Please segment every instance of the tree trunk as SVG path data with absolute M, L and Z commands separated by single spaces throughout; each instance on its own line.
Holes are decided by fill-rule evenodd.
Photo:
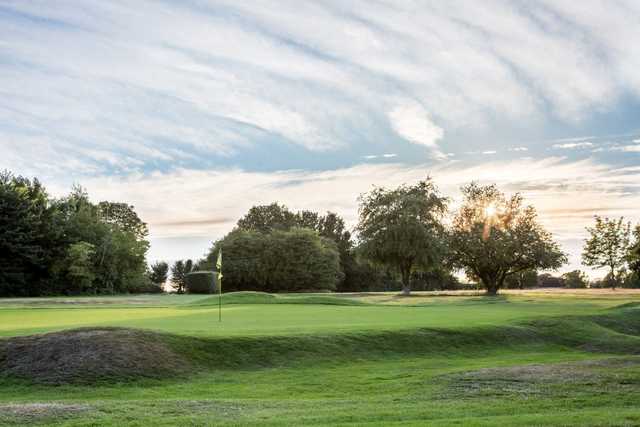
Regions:
M 496 296 L 498 292 L 499 287 L 498 286 L 496 283 L 489 283 L 491 284 L 486 284 L 486 294 L 489 296 Z
M 411 292 L 410 279 L 410 277 L 411 267 L 403 266 L 401 270 L 402 280 L 403 289 L 402 290 L 402 294 L 405 296 L 409 296 Z
M 497 295 L 499 288 L 501 287 L 501 283 L 495 278 L 491 276 L 487 276 L 489 277 L 482 278 L 482 282 L 483 282 L 486 288 L 486 294 L 489 296 L 493 296 Z

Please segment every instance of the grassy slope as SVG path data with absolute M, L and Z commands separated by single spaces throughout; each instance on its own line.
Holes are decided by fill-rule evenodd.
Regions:
M 87 404 L 89 409 L 67 416 L 51 412 L 49 418 L 0 415 L 0 421 L 22 423 L 27 420 L 66 425 L 84 425 L 94 422 L 104 425 L 246 424 L 258 422 L 271 425 L 314 424 L 336 425 L 353 422 L 389 425 L 396 422 L 475 425 L 640 424 L 636 398 L 640 385 L 640 322 L 640 310 L 633 306 L 609 310 L 610 303 L 555 301 L 536 302 L 468 299 L 421 307 L 329 306 L 273 305 L 237 306 L 235 323 L 231 307 L 225 315 L 225 327 L 236 326 L 227 336 L 191 338 L 183 333 L 199 321 L 210 324 L 212 314 L 206 304 L 218 301 L 200 300 L 200 306 L 171 309 L 197 317 L 185 323 L 183 315 L 164 320 L 160 317 L 132 320 L 170 329 L 168 323 L 181 324 L 183 334 L 163 336 L 175 350 L 191 359 L 199 367 L 197 373 L 188 379 L 103 385 L 98 387 L 68 386 L 53 388 L 6 381 L 0 385 L 0 402 L 39 402 L 51 400 Z M 535 375 L 533 379 L 498 370 L 485 378 L 459 378 L 459 372 L 533 364 L 566 363 L 552 375 Z M 266 325 L 256 337 L 241 332 L 257 330 L 248 319 L 266 313 L 261 319 Z M 302 322 L 296 330 L 283 332 L 277 316 L 285 316 L 287 321 Z M 57 311 L 35 310 L 51 321 Z M 604 359 L 601 365 L 582 365 L 582 360 Z M 331 329 L 345 321 L 348 326 L 338 334 Z M 104 309 L 82 309 L 91 313 Z M 278 333 L 268 334 L 269 327 Z M 573 316 L 559 318 L 567 312 Z

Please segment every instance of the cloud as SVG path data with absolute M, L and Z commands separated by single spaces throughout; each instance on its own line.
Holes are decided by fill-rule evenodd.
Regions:
M 512 147 L 507 150 L 514 152 L 524 152 L 528 151 L 528 148 L 526 147 Z
M 366 155 L 362 157 L 368 160 L 370 160 L 380 158 L 393 158 L 397 157 L 397 154 L 393 153 L 385 153 L 387 154 L 377 155 Z
M 429 114 L 421 105 L 415 102 L 405 101 L 396 106 L 388 113 L 388 117 L 394 130 L 402 137 L 411 143 L 423 145 L 430 148 L 435 149 L 438 140 L 442 139 L 444 133 L 443 129 L 433 123 Z
M 616 145 L 616 146 L 609 147 L 609 151 L 631 152 L 639 152 L 640 154 L 640 145 L 626 145 L 620 146 Z
M 498 152 L 495 150 L 486 150 L 488 151 L 483 151 L 482 154 L 487 155 L 497 154 L 496 153 Z
M 271 5 L 221 0 L 214 2 L 92 2 L 79 9 L 73 1 L 49 3 L 4 2 L 0 16 L 0 88 L 0 149 L 20 162 L 19 146 L 29 146 L 35 153 L 24 163 L 67 170 L 70 163 L 82 165 L 78 170 L 88 174 L 191 167 L 201 158 L 230 158 L 259 145 L 291 144 L 316 152 L 346 149 L 349 145 L 393 138 L 390 129 L 400 137 L 433 151 L 446 149 L 446 136 L 461 130 L 488 129 L 488 125 L 519 123 L 573 123 L 610 110 L 621 100 L 640 96 L 640 52 L 627 48 L 627 41 L 635 38 L 639 11 L 633 1 L 610 3 L 537 2 L 526 7 L 500 2 L 461 2 L 406 4 L 320 2 Z M 88 146 L 104 154 L 98 157 L 80 149 Z
M 594 145 L 593 143 L 589 142 L 573 142 L 571 143 L 555 144 L 551 147 L 554 149 L 576 149 L 593 147 Z

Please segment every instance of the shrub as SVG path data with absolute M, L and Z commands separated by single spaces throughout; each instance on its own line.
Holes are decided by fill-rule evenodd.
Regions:
M 294 292 L 308 290 L 335 290 L 337 284 L 343 275 L 340 266 L 339 254 L 335 242 L 320 236 L 317 231 L 301 228 L 293 228 L 287 231 L 277 230 L 267 233 L 263 233 L 251 230 L 234 230 L 214 245 L 206 259 L 200 264 L 206 268 L 213 268 L 219 249 L 223 249 L 224 256 L 223 269 L 224 277 L 223 288 L 228 291 L 241 291 Z
M 573 270 L 575 271 L 568 272 L 562 275 L 562 280 L 563 278 L 566 288 L 587 288 L 588 284 L 588 278 L 585 273 L 579 270 Z
M 218 286 L 216 273 L 211 271 L 194 271 L 196 272 L 191 272 L 185 275 L 186 289 L 187 293 L 204 294 L 214 293 Z
M 146 280 L 142 280 L 130 285 L 127 291 L 132 294 L 141 294 L 139 293 L 152 294 L 163 293 L 164 291 L 162 284 L 154 283 L 147 278 Z

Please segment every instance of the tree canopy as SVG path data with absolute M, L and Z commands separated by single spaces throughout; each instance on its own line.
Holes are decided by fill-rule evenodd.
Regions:
M 427 266 L 435 266 L 444 254 L 443 236 L 444 230 L 442 220 L 447 208 L 447 199 L 441 195 L 430 178 L 411 186 L 403 185 L 395 189 L 377 188 L 360 196 L 359 221 L 357 228 L 360 243 L 359 248 L 365 256 L 373 261 L 396 269 L 401 276 L 403 285 L 403 292 L 408 295 L 411 289 L 410 280 L 412 270 L 416 265 Z
M 556 269 L 566 262 L 566 257 L 552 237 L 538 222 L 535 209 L 531 206 L 524 206 L 522 196 L 518 193 L 507 199 L 494 185 L 483 186 L 473 183 L 461 188 L 464 198 L 463 203 L 453 220 L 449 241 L 450 259 L 454 266 L 464 270 L 468 276 L 481 281 L 490 295 L 495 295 L 504 284 L 506 278 L 516 273 L 528 270 L 549 269 Z
M 58 199 L 50 198 L 41 184 L 36 180 L 31 180 L 5 172 L 0 173 L 0 285 L 0 296 L 84 293 L 113 293 L 126 292 L 145 288 L 148 279 L 146 273 L 146 255 L 149 245 L 146 239 L 146 225 L 140 220 L 132 207 L 123 203 L 102 202 L 97 205 L 91 202 L 85 190 L 76 185 L 68 196 Z M 113 213 L 105 216 L 104 208 Z

